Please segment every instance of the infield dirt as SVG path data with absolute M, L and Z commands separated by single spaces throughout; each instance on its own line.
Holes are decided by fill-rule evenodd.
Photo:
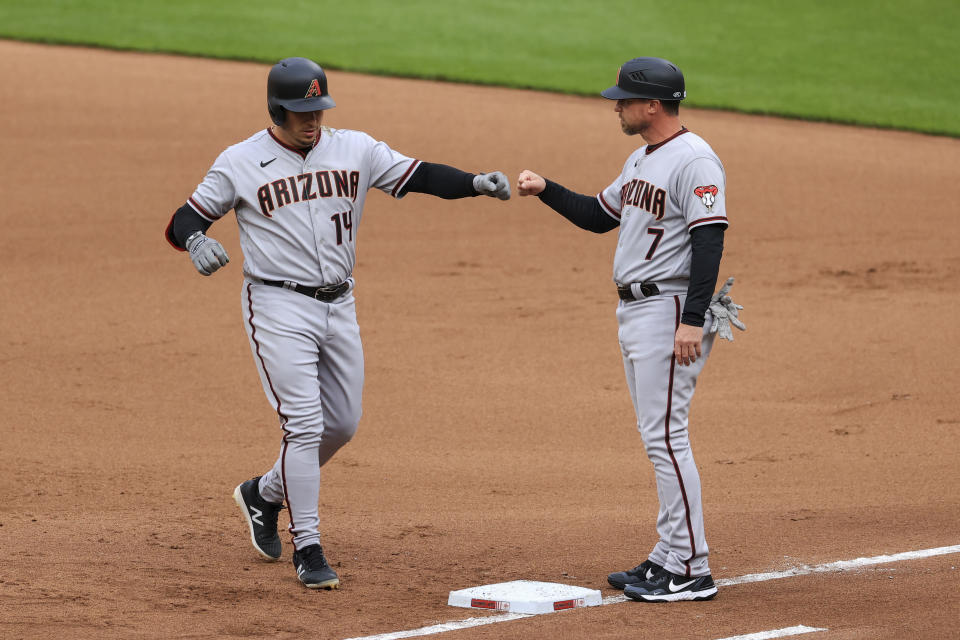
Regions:
M 320 509 L 325 550 L 343 579 L 340 592 L 311 592 L 298 585 L 287 544 L 281 563 L 259 562 L 230 495 L 235 485 L 272 465 L 282 434 L 260 388 L 240 316 L 241 254 L 233 219 L 211 228 L 234 260 L 208 279 L 163 240 L 163 228 L 221 150 L 266 125 L 265 65 L 0 42 L 2 232 L 0 238 L 2 417 L 0 421 L 0 636 L 5 638 L 348 637 L 396 631 L 485 614 L 445 606 L 449 590 L 521 578 L 602 588 L 607 573 L 640 563 L 653 543 L 657 496 L 625 386 L 617 341 L 611 268 L 616 236 L 581 232 L 535 199 L 446 201 L 414 194 L 396 203 L 381 193 L 370 196 L 360 234 L 356 295 L 366 358 L 364 413 L 358 436 L 325 467 Z M 729 227 L 721 276 L 737 276 L 733 292 L 749 330 L 715 347 L 692 404 L 691 435 L 703 482 L 707 533 L 714 578 L 960 543 L 960 401 L 957 394 L 960 302 L 956 185 L 960 140 L 684 108 L 683 123 L 709 140 L 727 167 Z M 330 72 L 331 127 L 362 129 L 407 155 L 477 171 L 532 169 L 582 193 L 595 194 L 614 178 L 639 139 L 623 136 L 609 102 L 597 99 Z M 830 628 L 829 638 L 955 637 L 960 611 L 960 574 L 956 555 L 866 570 L 728 587 L 712 602 L 651 607 L 631 602 L 448 633 L 451 638 L 715 638 L 800 624 Z

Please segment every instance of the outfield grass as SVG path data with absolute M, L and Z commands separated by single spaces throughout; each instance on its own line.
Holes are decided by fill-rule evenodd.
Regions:
M 688 105 L 907 129 L 960 137 L 960 43 L 955 31 L 960 19 L 958 0 L 805 0 L 734 0 L 729 2 L 620 0 L 528 0 L 521 2 L 499 0 L 289 1 L 270 6 L 261 0 L 0 0 L 0 37 L 270 62 L 291 55 L 308 56 L 329 67 L 382 74 L 433 78 L 593 95 L 613 82 L 619 63 L 641 54 L 672 59 L 687 75 Z

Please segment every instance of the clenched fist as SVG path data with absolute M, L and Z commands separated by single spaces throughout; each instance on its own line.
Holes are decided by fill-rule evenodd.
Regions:
M 473 188 L 480 194 L 495 197 L 501 200 L 508 200 L 510 197 L 510 189 L 509 182 L 505 174 L 499 171 L 478 175 L 473 178 Z
M 186 242 L 186 248 L 197 271 L 203 275 L 208 276 L 229 262 L 229 258 L 224 248 L 217 240 L 207 237 L 202 232 L 198 231 L 190 235 Z
M 528 170 L 524 170 L 519 174 L 518 181 L 518 192 L 520 196 L 537 195 L 541 193 L 546 188 L 546 182 L 544 178 Z

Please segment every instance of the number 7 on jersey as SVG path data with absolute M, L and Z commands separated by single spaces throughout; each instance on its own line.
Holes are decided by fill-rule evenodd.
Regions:
M 654 237 L 653 241 L 644 259 L 647 260 L 651 260 L 664 234 L 664 228 L 649 228 L 646 233 L 653 235 Z

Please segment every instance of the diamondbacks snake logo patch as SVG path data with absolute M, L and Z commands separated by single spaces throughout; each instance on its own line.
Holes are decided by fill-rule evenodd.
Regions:
M 698 186 L 694 191 L 695 195 L 701 200 L 708 210 L 710 210 L 715 202 L 716 197 L 720 190 L 714 185 L 708 185 L 706 186 Z

